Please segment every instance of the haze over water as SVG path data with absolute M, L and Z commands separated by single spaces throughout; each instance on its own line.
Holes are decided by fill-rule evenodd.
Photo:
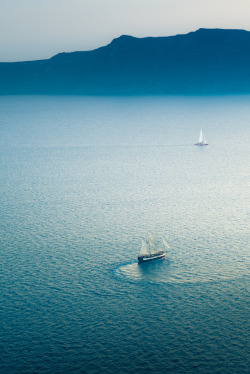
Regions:
M 0 370 L 5 373 L 115 373 L 249 373 L 249 322 L 247 305 L 249 292 L 249 142 L 250 96 L 206 97 L 110 97 L 1 96 L 0 101 L 0 245 L 2 307 L 1 312 L 1 352 Z M 167 236 L 170 247 L 165 260 L 141 265 L 136 264 L 140 245 L 140 237 L 148 233 L 160 237 Z M 210 146 L 196 147 L 201 127 Z

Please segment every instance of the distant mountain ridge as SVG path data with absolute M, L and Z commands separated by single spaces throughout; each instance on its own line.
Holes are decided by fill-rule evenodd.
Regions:
M 227 94 L 250 93 L 250 32 L 243 30 L 215 29 L 201 29 L 182 35 L 163 37 L 154 37 L 138 38 L 123 35 L 115 39 L 108 45 L 91 51 L 60 53 L 50 59 L 26 62 L 0 63 L 0 94 L 75 94 L 98 95 L 169 94 Z

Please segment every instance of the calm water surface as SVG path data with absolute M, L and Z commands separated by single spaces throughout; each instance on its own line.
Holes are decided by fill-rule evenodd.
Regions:
M 0 192 L 1 338 L 0 371 L 6 373 L 249 373 L 249 160 L 250 97 L 137 97 L 133 98 L 75 97 L 21 97 L 0 97 Z M 158 236 L 166 235 L 171 246 L 165 260 L 138 266 L 136 259 L 140 246 L 140 237 L 149 233 Z M 193 145 L 198 139 L 201 127 L 210 146 L 202 148 Z

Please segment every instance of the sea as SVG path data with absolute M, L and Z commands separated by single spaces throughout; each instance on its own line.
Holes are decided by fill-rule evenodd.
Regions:
M 249 154 L 250 96 L 136 96 L 132 97 L 44 96 L 0 96 L 0 304 L 0 373 L 160 373 L 237 374 L 250 373 L 249 338 Z M 164 236 L 170 245 L 165 259 L 138 265 L 137 260 L 142 238 L 150 234 L 159 241 Z M 209 145 L 205 147 L 196 146 L 201 128 Z

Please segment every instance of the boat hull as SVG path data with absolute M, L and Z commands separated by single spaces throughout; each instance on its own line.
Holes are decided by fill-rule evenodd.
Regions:
M 207 146 L 209 144 L 205 143 L 197 143 L 193 145 L 200 146 Z
M 164 258 L 166 254 L 166 252 L 162 252 L 157 254 L 145 256 L 138 256 L 138 262 L 139 264 L 148 262 L 153 261 L 155 260 Z

